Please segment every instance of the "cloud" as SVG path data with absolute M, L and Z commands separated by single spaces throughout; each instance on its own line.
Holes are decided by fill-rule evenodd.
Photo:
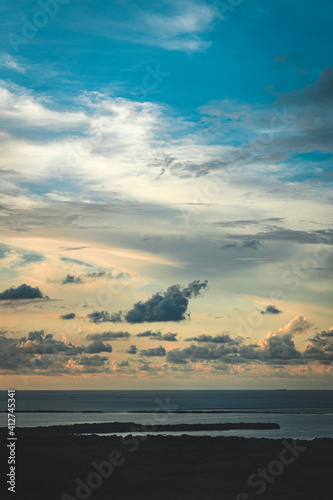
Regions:
M 10 270 L 21 270 L 23 267 L 36 262 L 40 262 L 45 260 L 45 257 L 42 255 L 37 253 L 25 252 L 20 249 L 13 248 L 7 245 L 0 245 L 0 266 L 3 272 Z M 0 169 L 0 174 L 2 173 Z
M 118 363 L 117 362 L 117 366 L 121 368 L 124 367 L 129 367 L 129 361 L 123 361 Z
M 132 335 L 128 332 L 121 331 L 117 332 L 113 332 L 109 331 L 109 332 L 90 334 L 86 337 L 86 339 L 92 341 L 90 340 L 103 341 L 121 339 L 127 339 Z
M 262 356 L 263 359 L 274 360 L 279 362 L 281 360 L 294 360 L 300 358 L 301 354 L 296 348 L 291 334 L 285 334 L 283 335 L 277 335 L 269 336 L 261 342 L 261 351 L 258 351 L 258 357 Z
M 137 347 L 135 345 L 131 345 L 125 352 L 129 354 L 136 354 L 138 351 Z
M 210 343 L 223 344 L 228 343 L 235 342 L 235 340 L 231 338 L 228 334 L 224 334 L 216 336 L 214 336 L 202 334 L 203 335 L 201 335 L 197 337 L 186 338 L 185 341 L 194 341 L 200 343 Z
M 7 124 L 17 123 L 20 128 L 28 126 L 41 129 L 49 128 L 56 130 L 72 129 L 79 125 L 83 125 L 87 122 L 87 118 L 82 112 L 59 112 L 47 108 L 42 98 L 39 100 L 31 96 L 31 93 L 27 90 L 9 84 L 7 89 L 3 81 L 0 90 L 1 103 L 0 116 L 1 120 Z
M 88 346 L 78 346 L 55 339 L 52 334 L 47 334 L 42 330 L 38 331 L 31 331 L 27 336 L 19 338 L 9 338 L 5 335 L 0 335 L 0 371 L 3 373 L 17 373 L 23 376 L 31 374 L 60 375 L 68 373 L 75 373 L 79 365 L 82 367 L 78 370 L 85 373 L 91 373 L 90 369 L 84 368 L 90 366 L 100 367 L 98 372 L 107 370 L 105 365 L 108 361 L 107 357 L 102 358 L 98 356 L 89 356 L 89 354 L 99 352 L 111 352 L 111 346 L 95 343 Z
M 329 363 L 333 363 L 333 327 L 328 331 L 322 331 L 321 333 L 317 333 L 314 337 L 309 339 L 306 344 L 304 354 L 304 358 L 311 360 L 318 360 L 322 362 Z
M 77 359 L 76 363 L 77 365 L 90 366 L 99 366 L 97 367 L 103 366 L 108 359 L 107 357 L 103 357 L 96 355 L 92 356 L 83 356 Z
M 69 275 L 69 274 L 63 279 L 62 283 L 63 285 L 67 284 L 78 283 L 82 283 L 82 281 L 80 277 L 77 277 L 73 275 Z
M 22 284 L 16 288 L 12 287 L 0 293 L 0 301 L 9 300 L 23 300 L 44 299 L 48 297 L 44 296 L 38 287 L 32 287 L 26 284 Z
M 298 244 L 320 244 L 333 245 L 333 231 L 329 229 L 325 230 L 307 231 L 295 230 L 279 228 L 280 229 L 275 229 L 264 232 L 259 232 L 252 235 L 248 234 L 227 234 L 226 238 L 233 240 L 240 241 L 240 244 L 235 242 L 224 245 L 220 248 L 258 248 L 262 241 L 275 242 L 279 243 L 288 242 Z
M 85 276 L 88 278 L 94 279 L 101 278 L 109 278 L 107 279 L 113 278 L 113 276 L 111 272 L 101 271 L 94 271 L 96 272 L 91 272 L 86 274 Z M 117 276 L 115 277 L 117 278 L 122 277 L 122 274 L 121 274 Z
M 122 277 L 127 277 L 128 275 L 124 273 L 119 274 L 116 276 L 112 276 L 114 275 L 110 272 L 102 271 L 96 271 L 77 276 L 68 274 L 62 281 L 62 285 L 74 283 L 77 284 L 81 284 L 86 283 L 90 281 L 94 281 L 97 279 L 101 278 L 114 279 L 118 279 Z M 82 264 L 81 262 L 77 261 L 75 262 L 78 263 Z M 66 259 L 68 260 L 72 260 L 73 262 L 73 259 Z
M 76 314 L 74 313 L 67 313 L 69 314 L 60 315 L 59 318 L 63 320 L 71 320 L 76 318 Z
M 189 363 L 204 362 L 217 362 L 227 364 L 252 364 L 261 363 L 270 365 L 287 364 L 306 364 L 304 353 L 296 348 L 293 338 L 296 335 L 301 335 L 308 331 L 313 325 L 304 317 L 298 316 L 277 331 L 269 331 L 263 339 L 260 339 L 258 343 L 251 343 L 246 345 L 241 337 L 233 339 L 228 336 L 215 337 L 214 338 L 225 342 L 214 342 L 213 337 L 204 335 L 191 339 L 203 343 L 208 343 L 208 346 L 198 346 L 193 344 L 185 349 L 176 349 L 168 351 L 167 356 L 167 361 L 171 363 L 185 365 Z M 310 343 L 308 343 L 308 350 L 314 346 Z
M 137 43 L 142 43 L 150 45 L 154 45 L 170 51 L 184 51 L 189 53 L 205 51 L 212 43 L 203 39 L 202 35 L 206 32 L 212 31 L 214 20 L 218 17 L 218 13 L 217 9 L 203 1 L 180 0 L 176 2 L 173 1 L 166 4 L 167 9 L 166 12 L 156 13 L 158 9 L 154 9 L 154 13 L 148 12 L 143 14 L 138 11 L 135 22 L 135 25 L 131 25 L 132 34 L 131 39 Z
M 298 316 L 293 319 L 285 326 L 279 329 L 279 331 L 275 333 L 277 334 L 289 334 L 293 336 L 296 335 L 303 335 L 313 328 L 313 323 L 312 323 L 302 316 Z M 270 332 L 268 333 L 271 334 L 275 334 L 271 332 Z
M 159 347 L 142 350 L 140 352 L 141 355 L 147 357 L 162 357 L 166 355 L 166 351 L 164 347 L 160 345 Z
M 14 58 L 10 55 L 6 54 L 3 54 L 0 59 L 0 67 L 3 67 L 9 69 L 14 70 L 20 73 L 24 73 L 26 71 L 27 67 L 20 62 L 19 63 L 18 58 Z
M 136 335 L 136 337 L 146 337 L 152 340 L 167 341 L 176 342 L 178 341 L 177 337 L 177 333 L 173 333 L 169 332 L 164 334 L 163 335 L 161 331 L 153 332 L 151 330 L 147 330 L 149 331 L 142 332 Z
M 152 297 L 145 302 L 139 302 L 134 305 L 133 309 L 128 312 L 125 316 L 125 320 L 129 323 L 158 322 L 174 321 L 178 322 L 186 319 L 187 311 L 189 303 L 189 299 L 200 295 L 200 291 L 207 288 L 207 281 L 201 282 L 197 280 L 190 283 L 185 287 L 181 288 L 180 285 L 172 285 L 164 292 L 154 294 Z
M 98 311 L 91 313 L 87 314 L 87 318 L 88 317 L 90 322 L 97 323 L 103 323 L 108 322 L 115 323 L 122 322 L 123 320 L 122 316 L 122 312 L 114 313 L 111 314 L 106 311 L 101 311 L 99 312 Z
M 168 351 L 167 356 L 167 361 L 177 364 L 187 364 L 189 360 L 193 361 L 212 360 L 217 360 L 223 358 L 224 350 L 220 348 L 213 347 L 213 348 L 190 345 L 192 346 L 182 349 L 177 349 Z
M 181 370 L 214 371 L 225 371 L 245 369 L 247 374 L 255 373 L 258 365 L 265 367 L 274 367 L 279 370 L 283 367 L 308 366 L 310 370 L 320 370 L 320 366 L 333 366 L 333 327 L 327 331 L 317 333 L 306 341 L 304 348 L 296 348 L 293 338 L 306 328 L 306 318 L 297 317 L 284 327 L 275 332 L 269 331 L 266 336 L 255 343 L 246 344 L 243 338 L 229 338 L 223 343 L 213 342 L 209 337 L 201 339 L 204 345 L 191 345 L 183 349 L 172 349 L 167 352 L 163 346 L 139 351 L 135 345 L 131 345 L 125 352 L 132 355 L 138 354 L 142 357 L 150 358 L 157 357 L 166 357 L 166 362 L 171 365 L 163 364 L 163 370 L 177 371 Z M 100 341 L 96 341 L 87 346 L 79 346 L 54 339 L 53 335 L 40 331 L 30 331 L 26 336 L 19 338 L 9 338 L 5 332 L 0 333 L 0 373 L 20 373 L 24 375 L 34 374 L 57 375 L 81 373 L 109 373 L 108 358 L 97 355 L 103 352 L 112 353 L 112 347 Z M 153 373 L 161 372 L 162 367 L 153 366 L 148 363 L 147 370 Z M 128 366 L 126 362 L 121 367 Z
M 49 354 L 53 355 L 61 353 L 71 356 L 83 353 L 85 350 L 85 346 L 76 346 L 70 343 L 68 344 L 62 341 L 54 339 L 52 334 L 45 334 L 44 329 L 39 331 L 35 331 L 29 332 L 28 337 L 23 337 L 19 340 L 18 344 L 18 348 L 22 350 L 27 353 L 34 354 Z
M 315 105 L 316 109 L 329 106 L 331 109 L 333 101 L 333 66 L 329 66 L 320 73 L 318 80 L 311 83 L 304 89 L 298 89 L 282 95 L 279 100 L 278 104 L 295 106 L 296 105 L 303 107 L 311 107 Z
M 85 350 L 85 352 L 90 354 L 91 353 L 110 352 L 112 352 L 112 347 L 108 344 L 106 344 L 100 341 L 95 341 L 97 342 L 92 342 Z
M 282 311 L 278 309 L 275 305 L 269 305 L 264 309 L 266 310 L 261 311 L 261 314 L 278 314 L 282 313 Z
M 216 222 L 215 221 L 214 226 L 226 228 L 235 228 L 253 226 L 270 223 L 271 225 L 272 223 L 276 224 L 281 222 L 284 221 L 284 218 L 267 218 L 265 219 L 250 219 L 242 220 L 224 221 Z
M 223 249 L 237 248 L 240 249 L 258 249 L 261 245 L 260 241 L 258 240 L 259 239 L 246 237 L 243 242 L 239 244 L 235 242 L 226 244 L 221 246 L 220 248 Z M 227 238 L 233 237 L 231 235 L 227 235 Z

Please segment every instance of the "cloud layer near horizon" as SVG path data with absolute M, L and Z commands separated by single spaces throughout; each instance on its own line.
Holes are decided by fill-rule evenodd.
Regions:
M 127 339 L 131 335 L 127 332 L 106 332 L 102 334 L 89 335 L 87 339 L 91 341 L 88 345 L 78 345 L 54 339 L 53 335 L 40 331 L 30 332 L 26 337 L 16 338 L 10 337 L 3 331 L 0 336 L 1 370 L 3 374 L 39 375 L 60 376 L 68 374 L 95 373 L 110 375 L 119 369 L 123 375 L 132 376 L 141 371 L 151 371 L 157 376 L 181 370 L 185 373 L 194 370 L 199 374 L 211 375 L 226 374 L 232 375 L 236 373 L 250 377 L 256 376 L 258 367 L 265 368 L 268 373 L 273 373 L 277 376 L 286 377 L 298 367 L 307 368 L 305 373 L 320 374 L 331 373 L 333 366 L 333 330 L 318 332 L 311 336 L 309 332 L 313 331 L 313 325 L 305 318 L 298 316 L 277 331 L 268 331 L 265 337 L 256 342 L 247 342 L 241 337 L 232 338 L 229 334 L 215 336 L 203 335 L 187 339 L 192 344 L 186 348 L 167 349 L 162 345 L 140 350 L 133 344 L 124 352 L 131 355 L 131 361 L 124 359 L 121 363 L 114 359 L 112 346 L 104 341 Z M 308 336 L 301 348 L 296 347 L 295 339 L 304 335 Z M 152 364 L 144 358 L 151 359 L 164 358 L 162 365 Z
M 0 213 L 1 329 L 11 357 L 3 356 L 4 366 L 15 366 L 17 355 L 32 372 L 50 376 L 84 374 L 78 387 L 91 377 L 103 386 L 103 375 L 136 376 L 143 389 L 154 378 L 201 385 L 205 376 L 215 378 L 240 374 L 247 388 L 247 378 L 258 376 L 260 386 L 267 384 L 267 373 L 284 376 L 303 387 L 312 376 L 324 387 L 331 379 L 330 345 L 332 318 L 331 295 L 333 272 L 332 180 L 333 72 L 330 49 L 333 15 L 332 2 L 322 0 L 320 7 L 309 0 L 213 3 L 203 0 L 102 2 L 66 2 L 53 19 L 29 38 L 21 34 L 27 19 L 35 20 L 37 6 L 23 2 L 3 4 L 3 46 L 0 56 L 0 121 L 1 178 Z M 13 42 L 13 33 L 23 38 L 17 47 Z M 44 349 L 58 349 L 58 354 L 40 353 Z

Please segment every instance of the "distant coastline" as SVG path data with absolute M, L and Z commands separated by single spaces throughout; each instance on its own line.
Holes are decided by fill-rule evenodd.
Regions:
M 219 423 L 197 424 L 169 424 L 147 425 L 138 424 L 133 422 L 113 422 L 109 423 L 95 423 L 91 424 L 87 423 L 42 427 L 25 428 L 19 429 L 19 434 L 25 434 L 42 433 L 50 435 L 59 434 L 77 434 L 96 433 L 101 434 L 105 433 L 134 432 L 141 432 L 146 434 L 150 432 L 177 431 L 214 431 L 237 430 L 272 430 L 281 428 L 279 424 L 270 422 L 238 423 Z M 0 434 L 4 429 L 0 428 Z

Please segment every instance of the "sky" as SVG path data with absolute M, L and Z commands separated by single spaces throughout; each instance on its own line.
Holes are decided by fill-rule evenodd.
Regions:
M 22 0 L 1 3 L 0 100 L 1 185 L 0 190 L 0 384 L 3 389 L 333 389 L 333 366 L 332 267 L 333 262 L 332 185 L 333 125 L 332 1 L 301 0 L 149 1 L 113 0 Z

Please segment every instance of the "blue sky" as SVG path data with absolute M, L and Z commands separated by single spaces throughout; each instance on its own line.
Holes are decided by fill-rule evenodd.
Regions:
M 148 65 L 154 67 L 158 64 L 169 76 L 150 97 L 153 101 L 174 105 L 180 112 L 191 113 L 204 102 L 215 99 L 235 99 L 252 103 L 272 103 L 273 97 L 264 89 L 273 85 L 277 92 L 290 91 L 316 78 L 331 63 L 330 37 L 333 6 L 330 2 L 277 2 L 242 2 L 226 11 L 218 3 L 172 2 L 70 1 L 65 5 L 59 5 L 59 12 L 26 43 L 19 40 L 12 48 L 10 33 L 21 36 L 25 25 L 24 18 L 31 22 L 39 10 L 38 3 L 23 1 L 2 7 L 3 30 L 3 46 L 7 53 L 27 60 L 34 70 L 15 76 L 17 82 L 32 89 L 67 95 L 85 90 L 107 89 L 127 98 L 134 88 L 141 85 Z M 273 62 L 278 56 L 287 58 L 279 62 Z
M 329 1 L 232 0 L 209 2 L 192 0 L 155 2 L 50 0 L 38 2 L 23 0 L 0 6 L 2 47 L 0 57 L 1 230 L 0 264 L 3 278 L 0 293 L 2 343 L 14 360 L 3 367 L 3 376 L 40 389 L 51 380 L 54 388 L 81 387 L 82 380 L 97 388 L 201 387 L 228 388 L 272 387 L 327 388 L 332 382 L 332 317 L 331 310 L 333 243 L 331 182 L 332 178 L 333 71 L 331 49 L 333 6 Z M 104 335 L 106 327 L 113 333 L 126 330 L 129 336 L 113 336 L 112 350 L 90 353 L 88 335 Z M 42 351 L 53 343 L 57 356 Z M 25 367 L 25 382 L 18 372 L 18 362 Z M 59 317 L 74 312 L 76 317 L 66 321 Z M 176 340 L 165 340 L 170 332 L 177 333 Z M 133 323 L 127 318 L 142 318 Z

